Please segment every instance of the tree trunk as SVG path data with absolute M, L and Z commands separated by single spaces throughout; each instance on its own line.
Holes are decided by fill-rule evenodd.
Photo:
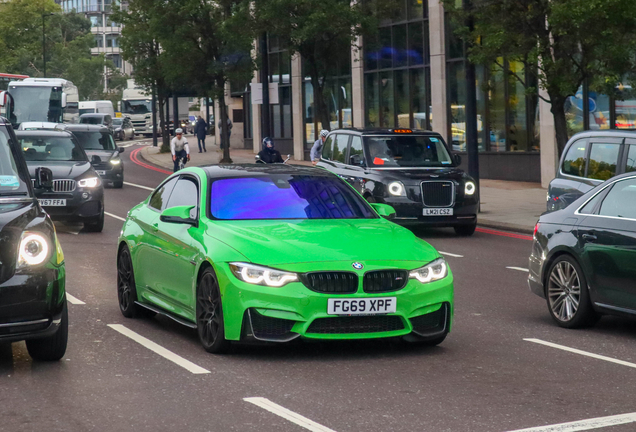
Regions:
M 313 89 L 314 96 L 314 100 L 315 120 L 319 121 L 322 125 L 322 129 L 331 130 L 330 125 L 330 121 L 327 103 L 325 101 L 324 94 L 324 90 L 325 80 L 323 80 L 321 86 L 320 79 L 317 73 L 311 73 L 311 81 Z M 315 132 L 318 134 L 319 130 Z
M 170 126 L 168 118 L 164 116 L 164 127 L 162 127 L 162 153 L 165 147 L 165 152 L 170 152 Z M 169 102 L 169 96 L 164 95 L 164 104 L 166 112 L 168 112 Z M 162 106 L 162 110 L 164 109 Z
M 563 152 L 568 140 L 567 123 L 564 108 L 565 98 L 558 96 L 554 96 L 550 95 L 551 105 L 551 113 L 552 111 L 555 127 L 556 141 L 559 159 Z
M 165 112 L 163 108 L 163 101 L 165 100 L 164 91 L 157 86 L 157 95 L 156 99 L 157 103 L 157 109 L 159 113 L 161 134 L 162 138 L 162 143 L 160 149 L 160 153 L 166 153 L 170 151 L 169 142 L 166 138 L 166 134 L 165 133 L 166 129 Z
M 227 108 L 225 104 L 225 98 L 223 97 L 219 99 L 219 103 L 221 118 L 221 141 L 223 144 L 223 157 L 220 162 L 229 164 L 233 162 L 230 157 L 230 150 L 229 133 Z

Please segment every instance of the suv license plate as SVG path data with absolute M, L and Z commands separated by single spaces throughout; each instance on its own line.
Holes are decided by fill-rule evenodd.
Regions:
M 395 313 L 396 309 L 397 301 L 396 297 L 387 297 L 385 298 L 354 298 L 344 299 L 340 298 L 336 299 L 328 299 L 328 309 L 327 313 L 331 315 L 367 315 L 380 314 Z
M 106 171 L 102 170 L 97 170 L 96 173 L 101 176 L 102 176 L 106 175 Z
M 40 199 L 38 200 L 41 206 L 46 206 L 55 207 L 66 206 L 66 199 Z
M 423 211 L 423 215 L 426 216 L 452 216 L 453 214 L 453 208 L 424 208 Z

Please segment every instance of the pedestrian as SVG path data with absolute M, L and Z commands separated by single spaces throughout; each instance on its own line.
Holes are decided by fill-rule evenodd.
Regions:
M 190 161 L 190 155 L 189 146 L 187 140 L 183 135 L 183 131 L 181 128 L 177 128 L 175 132 L 176 136 L 172 140 L 170 145 L 170 149 L 172 154 L 172 158 L 174 163 L 174 172 L 177 172 L 179 169 L 179 160 L 184 158 L 184 166 L 186 161 Z
M 218 126 L 221 139 L 221 148 L 224 148 L 223 137 L 223 131 L 222 120 L 219 120 Z M 227 118 L 228 134 L 228 141 L 230 137 L 231 136 L 231 132 L 233 125 L 233 124 L 229 117 Z
M 315 141 L 315 142 L 311 149 L 310 153 L 310 157 L 311 161 L 314 166 L 321 160 L 322 149 L 327 137 L 329 131 L 323 129 L 321 130 L 319 139 Z
M 206 152 L 205 141 L 205 137 L 206 139 L 208 125 L 204 119 L 199 115 L 196 123 L 194 128 L 194 132 L 197 137 L 197 141 L 199 149 L 199 153 Z

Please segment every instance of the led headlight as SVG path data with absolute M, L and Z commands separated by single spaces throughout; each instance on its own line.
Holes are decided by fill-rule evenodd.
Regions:
M 119 158 L 112 158 L 114 159 L 110 159 L 109 162 L 114 165 L 119 165 L 121 163 L 121 159 Z
M 476 190 L 476 186 L 474 182 L 470 181 L 467 181 L 465 184 L 465 189 L 464 192 L 466 193 L 464 194 L 469 196 L 474 194 Z
M 251 284 L 261 285 L 273 287 L 281 287 L 287 284 L 298 280 L 297 274 L 246 263 L 234 262 L 230 264 L 231 270 L 238 279 Z
M 46 261 L 49 255 L 49 241 L 41 234 L 34 232 L 30 232 L 24 231 L 20 241 L 17 266 L 18 268 L 30 266 L 35 266 L 41 264 Z
M 409 279 L 416 279 L 422 283 L 426 283 L 442 279 L 447 276 L 448 272 L 447 264 L 443 258 L 439 258 L 434 261 L 420 268 L 411 271 L 409 275 Z
M 406 196 L 405 192 L 405 188 L 401 181 L 395 181 L 390 183 L 389 182 L 388 189 L 389 193 L 394 196 Z
M 97 177 L 87 177 L 89 178 L 85 178 L 78 181 L 78 186 L 80 187 L 93 188 L 99 185 L 99 178 Z

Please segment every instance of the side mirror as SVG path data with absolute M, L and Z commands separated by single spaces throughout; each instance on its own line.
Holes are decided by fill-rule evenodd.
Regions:
M 61 107 L 64 108 L 67 106 L 67 94 L 63 92 L 62 94 L 61 103 Z
M 390 220 L 395 219 L 396 215 L 396 213 L 395 209 L 391 206 L 386 204 L 376 203 L 370 203 L 370 204 L 378 214 L 386 219 Z
M 6 105 L 8 92 L 4 91 L 3 91 L 1 92 L 0 93 L 0 107 L 4 107 Z
M 196 207 L 192 206 L 177 206 L 168 208 L 163 211 L 160 216 L 160 220 L 167 223 L 186 224 L 194 226 L 198 226 L 198 221 L 191 217 L 191 211 Z
M 102 162 L 101 157 L 97 156 L 98 155 L 93 155 L 91 158 L 91 162 L 93 165 L 100 164 Z
M 37 167 L 35 170 L 35 180 L 34 187 L 37 189 L 44 189 L 51 190 L 53 187 L 53 175 L 52 171 L 48 168 L 44 167 Z
M 125 148 L 123 147 L 118 147 L 118 151 L 120 154 L 124 152 L 125 150 Z
M 456 165 L 460 165 L 462 161 L 462 159 L 460 155 L 456 154 L 454 156 L 454 160 L 456 164 Z

